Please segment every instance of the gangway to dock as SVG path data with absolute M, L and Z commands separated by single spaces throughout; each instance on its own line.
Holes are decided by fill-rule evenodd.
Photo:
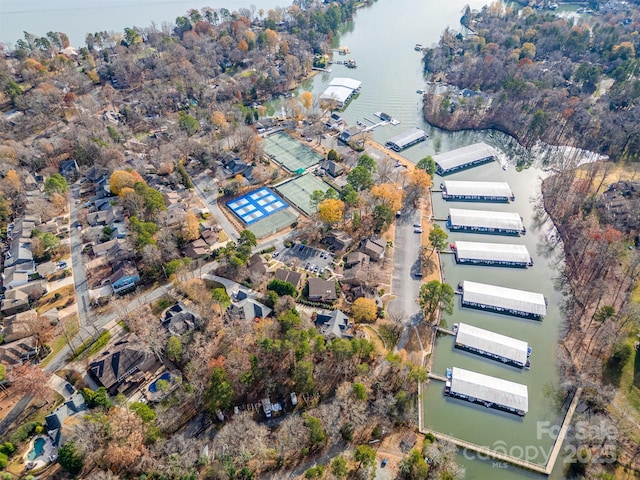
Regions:
M 454 336 L 456 335 L 454 331 L 441 327 L 437 327 L 438 332 L 439 332 Z
M 429 372 L 428 374 L 428 378 L 432 380 L 435 380 L 443 382 L 447 382 L 449 380 L 444 376 L 440 375 Z

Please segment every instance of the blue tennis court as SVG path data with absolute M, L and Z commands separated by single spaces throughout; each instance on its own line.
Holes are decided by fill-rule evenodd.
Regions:
M 289 206 L 284 200 L 268 188 L 261 188 L 226 203 L 227 207 L 246 224 L 249 225 Z

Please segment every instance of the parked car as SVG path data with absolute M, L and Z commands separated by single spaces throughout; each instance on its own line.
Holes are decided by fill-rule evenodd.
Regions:
M 415 228 L 414 231 L 414 233 L 419 234 L 423 233 L 423 230 L 420 228 Z
M 381 468 L 384 468 L 387 464 L 388 460 L 385 458 L 384 458 L 381 463 Z

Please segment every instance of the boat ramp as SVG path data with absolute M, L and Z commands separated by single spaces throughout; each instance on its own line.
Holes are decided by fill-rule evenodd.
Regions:
M 509 235 L 524 235 L 527 231 L 519 214 L 511 212 L 503 212 L 472 210 L 458 209 L 450 208 L 447 223 L 448 228 L 452 231 L 464 231 L 476 233 L 483 233 Z
M 530 368 L 529 358 L 531 351 L 527 342 L 493 332 L 464 323 L 454 324 L 454 331 L 457 331 L 454 346 L 459 349 L 466 351 L 519 368 Z
M 451 377 L 445 384 L 445 395 L 510 413 L 523 416 L 528 412 L 528 386 L 486 375 L 457 367 L 453 367 Z
M 437 167 L 437 174 L 443 176 L 467 168 L 492 161 L 496 158 L 498 152 L 493 147 L 483 142 L 481 142 L 464 147 L 436 155 L 433 158 Z
M 526 268 L 533 265 L 533 261 L 526 246 L 522 245 L 491 243 L 472 242 L 464 241 L 456 241 L 450 245 L 453 252 L 457 263 L 464 264 Z
M 542 294 L 538 293 L 479 283 L 468 281 L 463 281 L 459 287 L 462 298 L 462 306 L 504 314 L 541 320 L 546 314 L 547 309 L 546 300 Z
M 458 181 L 445 181 L 440 184 L 443 200 L 460 201 L 502 202 L 507 203 L 515 200 L 515 195 L 507 182 Z

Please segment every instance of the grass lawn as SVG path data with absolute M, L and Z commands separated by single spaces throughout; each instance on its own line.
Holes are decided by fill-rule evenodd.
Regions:
M 51 360 L 53 358 L 66 346 L 67 342 L 64 335 L 60 334 L 51 342 L 50 346 L 52 350 L 51 352 L 40 365 L 45 368 Z M 64 319 L 63 321 L 69 340 L 73 339 L 79 333 L 79 324 L 77 315 L 73 315 Z
M 67 285 L 59 289 L 49 293 L 40 298 L 36 303 L 35 308 L 38 313 L 43 312 L 55 308 L 67 306 L 69 299 L 74 297 L 75 293 L 74 289 L 74 285 Z
M 629 359 L 622 369 L 616 403 L 624 409 L 627 404 L 630 408 L 626 409 L 629 416 L 635 419 L 636 422 L 640 422 L 640 353 L 635 351 L 634 346 L 636 339 L 635 335 L 627 337 L 626 343 L 632 348 L 632 353 Z M 635 439 L 640 442 L 640 436 Z

